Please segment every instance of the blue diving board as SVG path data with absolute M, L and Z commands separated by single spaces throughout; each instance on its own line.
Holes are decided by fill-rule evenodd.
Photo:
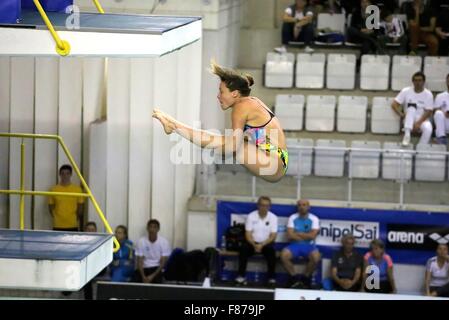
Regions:
M 187 25 L 202 19 L 198 17 L 162 16 L 150 15 L 124 14 L 109 14 L 87 13 L 79 13 L 80 28 L 79 31 L 90 32 L 103 32 L 130 33 L 161 34 Z M 9 24 L 6 26 L 24 27 L 40 29 L 47 29 L 47 28 L 38 12 L 26 10 L 22 14 L 22 18 L 19 23 L 13 25 Z M 65 13 L 55 12 L 48 12 L 47 14 L 54 26 L 56 30 L 66 30 L 66 21 L 70 15 Z
M 71 49 L 69 55 L 73 57 L 84 57 L 88 56 L 103 57 L 158 57 L 168 54 L 198 41 L 202 36 L 202 17 L 121 14 L 76 13 L 77 17 L 73 17 L 69 14 L 56 12 L 47 12 L 48 16 L 61 39 L 70 44 Z M 41 17 L 37 11 L 24 10 L 18 24 L 0 24 L 0 56 L 58 56 L 55 47 L 55 43 Z M 79 21 L 79 25 L 75 27 L 71 25 Z
M 42 290 L 64 290 L 75 291 L 79 290 L 112 262 L 113 252 L 113 236 L 109 234 L 51 231 L 41 231 L 0 229 L 0 288 L 8 288 Z
M 27 259 L 50 260 L 82 260 L 112 238 L 112 235 L 107 234 L 72 232 L 48 231 L 40 231 L 0 229 L 0 258 L 11 259 Z

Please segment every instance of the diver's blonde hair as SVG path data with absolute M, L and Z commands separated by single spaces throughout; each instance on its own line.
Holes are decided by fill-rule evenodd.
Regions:
M 251 86 L 254 85 L 254 79 L 251 75 L 247 74 L 243 74 L 236 71 L 232 69 L 228 69 L 221 66 L 212 58 L 210 65 L 210 69 L 211 73 L 215 74 L 225 83 L 227 88 L 231 91 L 238 90 L 242 96 L 248 96 L 251 91 Z

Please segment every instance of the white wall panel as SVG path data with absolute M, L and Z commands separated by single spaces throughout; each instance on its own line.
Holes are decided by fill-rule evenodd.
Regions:
M 34 126 L 33 122 L 34 114 L 34 58 L 15 57 L 11 59 L 11 72 L 10 131 L 14 133 L 33 133 Z M 9 185 L 10 189 L 20 189 L 20 179 L 21 139 L 11 139 L 10 144 L 9 161 L 10 165 L 9 170 Z M 25 140 L 26 163 L 25 174 L 25 189 L 32 189 L 33 165 L 33 140 Z M 10 209 L 9 228 L 20 228 L 20 221 L 19 196 L 11 196 L 10 201 Z M 25 228 L 31 228 L 31 197 L 25 197 Z
M 170 159 L 170 152 L 174 142 L 169 140 L 171 137 L 166 135 L 162 127 L 159 123 L 154 123 L 153 130 L 153 145 L 152 182 L 152 192 L 151 217 L 159 220 L 161 224 L 161 234 L 168 239 L 173 245 L 174 202 L 175 192 L 175 168 Z M 154 81 L 155 87 L 154 106 L 175 117 L 177 106 L 177 83 L 176 79 L 177 75 L 177 59 L 178 51 L 171 54 L 163 56 L 156 60 L 155 64 Z
M 59 98 L 58 133 L 64 141 L 78 167 L 81 168 L 81 158 L 82 132 L 81 128 L 82 122 L 82 75 L 83 71 L 82 64 L 82 58 L 61 58 L 59 69 Z M 70 163 L 61 147 L 58 147 L 58 167 L 64 164 Z M 79 180 L 74 171 L 73 176 L 72 183 L 79 184 Z
M 83 167 L 83 174 L 88 184 L 89 178 L 88 174 L 89 170 L 89 138 L 90 124 L 95 121 L 101 118 L 105 105 L 105 88 L 106 84 L 105 73 L 105 58 L 84 58 L 83 61 L 83 132 L 83 147 L 82 149 L 83 159 L 82 163 Z
M 201 52 L 202 50 L 201 41 L 179 50 L 178 58 L 177 95 L 178 93 L 177 112 L 177 118 L 189 125 L 199 127 L 195 122 L 199 119 L 201 95 L 201 60 Z M 188 151 L 187 159 L 192 160 L 191 164 L 175 165 L 175 197 L 174 201 L 175 205 L 174 226 L 174 246 L 181 247 L 186 247 L 187 231 L 187 206 L 189 198 L 193 195 L 195 176 L 195 166 L 193 163 L 193 155 L 194 149 L 192 144 L 184 138 L 180 142 L 186 147 L 182 149 Z M 184 85 L 189 82 L 188 86 Z
M 57 134 L 58 130 L 58 109 L 59 67 L 59 58 L 48 58 L 36 58 L 35 63 L 35 134 Z M 57 142 L 50 140 L 35 140 L 34 177 L 34 190 L 47 191 L 58 182 L 57 146 Z M 52 220 L 48 210 L 48 199 L 45 197 L 35 197 L 34 202 L 34 228 L 38 230 L 52 229 Z
M 121 224 L 127 224 L 128 198 L 128 179 L 129 157 L 129 130 L 130 74 L 130 59 L 121 59 L 113 58 L 108 60 L 107 87 L 107 169 L 106 190 L 107 194 L 106 201 L 106 211 L 109 222 L 113 228 Z
M 129 237 L 134 240 L 137 240 L 146 233 L 146 223 L 150 217 L 151 191 L 152 146 L 152 135 L 153 121 L 151 117 L 153 108 L 154 68 L 155 58 L 147 58 L 145 59 L 131 59 L 130 78 L 130 112 L 129 167 L 129 186 L 128 227 Z
M 101 122 L 100 121 L 89 124 L 89 143 L 88 147 L 89 151 L 89 169 L 88 173 L 89 177 L 89 187 L 103 212 L 107 217 L 106 208 L 106 174 L 107 170 L 106 168 L 107 158 L 106 160 L 107 152 L 107 126 L 105 121 Z M 95 221 L 99 232 L 105 232 L 104 226 L 90 200 L 88 206 L 88 221 Z
M 0 57 L 0 128 L 0 132 L 9 132 L 10 112 L 10 58 L 6 57 Z M 5 138 L 0 138 L 0 189 L 8 189 L 9 185 L 9 139 Z M 0 228 L 5 228 L 8 224 L 8 196 L 4 195 L 0 195 Z

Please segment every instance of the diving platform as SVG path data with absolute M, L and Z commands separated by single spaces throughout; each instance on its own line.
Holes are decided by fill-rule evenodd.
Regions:
M 48 12 L 47 15 L 61 39 L 68 42 L 71 48 L 69 56 L 130 57 L 158 57 L 188 45 L 200 39 L 202 34 L 202 22 L 201 17 L 190 17 L 150 15 L 122 14 L 80 13 L 75 12 L 70 14 L 58 12 Z M 0 24 L 0 55 L 13 56 L 59 56 L 55 49 L 55 42 L 38 12 L 34 11 L 23 11 L 21 21 L 16 24 Z
M 74 232 L 18 230 L 0 229 L 0 288 L 48 290 L 78 291 L 112 262 L 113 242 L 113 235 L 107 234 Z

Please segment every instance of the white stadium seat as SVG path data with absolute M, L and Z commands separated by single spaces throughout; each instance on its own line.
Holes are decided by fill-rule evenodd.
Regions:
M 363 55 L 362 58 L 360 78 L 360 88 L 363 90 L 388 90 L 389 86 L 390 68 L 390 57 L 387 55 Z
M 299 171 L 300 176 L 308 176 L 312 174 L 312 155 L 313 151 L 311 147 L 313 147 L 313 139 L 287 139 L 287 147 L 289 151 L 289 161 L 288 170 L 286 174 L 290 176 L 297 176 Z M 293 149 L 290 147 L 310 147 L 303 149 Z
M 355 88 L 356 68 L 356 54 L 329 54 L 327 60 L 326 85 L 328 89 L 351 90 Z
M 381 134 L 398 134 L 400 131 L 400 117 L 392 110 L 391 105 L 394 98 L 388 97 L 374 97 L 372 102 L 371 119 L 371 132 Z
M 313 131 L 330 132 L 334 130 L 335 120 L 336 96 L 323 96 L 311 95 L 307 97 L 306 112 L 306 131 Z
M 380 159 L 380 150 L 381 146 L 380 142 L 376 141 L 352 141 L 351 146 L 352 148 L 361 149 L 376 149 L 379 151 L 352 151 L 350 156 L 351 160 L 351 167 L 349 170 L 349 174 L 354 178 L 376 179 L 379 177 Z
M 325 29 L 329 29 L 335 32 L 340 32 L 338 33 L 344 34 L 345 32 L 345 25 L 346 21 L 345 14 L 339 14 L 319 13 L 317 19 L 317 28 L 318 30 Z
M 290 53 L 280 54 L 272 52 L 267 53 L 267 59 L 265 67 L 265 86 L 271 88 L 293 88 L 294 72 L 294 62 L 295 58 L 294 54 Z
M 415 157 L 415 169 L 414 174 L 415 180 L 420 181 L 445 181 L 446 157 L 445 155 L 432 155 L 427 152 L 446 152 L 446 146 L 440 145 L 418 144 L 416 147 L 416 151 L 418 152 Z
M 393 142 L 385 142 L 383 146 L 382 177 L 383 179 L 400 181 L 403 180 L 410 180 L 412 176 L 412 163 L 413 157 L 411 153 L 403 153 L 399 150 L 413 150 L 412 144 L 405 148 L 399 143 Z
M 447 89 L 446 82 L 446 77 L 449 72 L 449 57 L 434 57 L 426 56 L 424 60 L 424 73 L 426 76 L 426 86 L 429 90 L 441 92 Z
M 401 56 L 395 55 L 393 58 L 392 68 L 392 72 L 391 89 L 395 91 L 399 91 L 406 87 L 411 86 L 412 75 L 416 72 L 421 71 L 422 61 L 422 57 L 418 56 Z
M 303 119 L 305 103 L 305 97 L 302 95 L 277 95 L 275 105 L 275 114 L 279 119 L 281 123 L 284 130 L 303 130 Z
M 366 125 L 368 102 L 368 98 L 365 96 L 340 96 L 338 100 L 337 115 L 337 132 L 356 133 L 366 132 Z
M 335 177 L 343 177 L 344 171 L 344 166 L 345 150 L 321 150 L 317 149 L 315 153 L 315 161 L 314 172 L 316 176 Z M 346 144 L 344 140 L 325 140 L 321 139 L 316 141 L 316 147 L 346 148 Z
M 325 68 L 326 56 L 322 53 L 312 54 L 302 53 L 297 54 L 296 73 L 296 88 L 303 88 L 320 89 L 324 87 L 324 80 Z

